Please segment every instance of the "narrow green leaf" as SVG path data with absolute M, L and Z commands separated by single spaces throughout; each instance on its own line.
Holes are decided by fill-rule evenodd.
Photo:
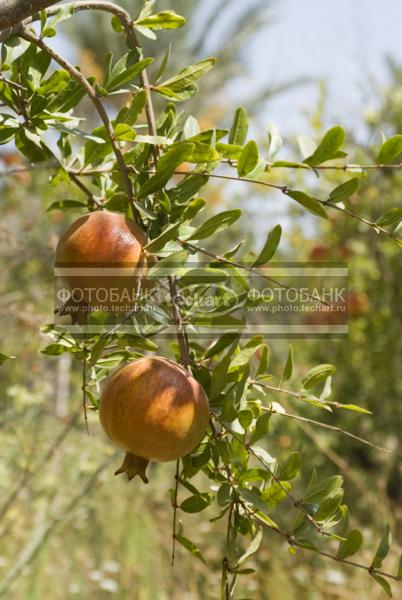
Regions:
M 359 183 L 359 178 L 353 178 L 338 186 L 332 190 L 329 196 L 329 200 L 334 201 L 336 200 L 337 202 L 341 200 L 349 197 L 355 193 L 358 187 Z
M 87 206 L 86 203 L 71 199 L 66 199 L 64 200 L 57 200 L 52 203 L 46 210 L 47 212 L 58 209 L 59 210 L 65 210 L 77 208 L 84 208 Z
M 292 346 L 289 346 L 289 349 L 287 358 L 282 377 L 282 380 L 288 380 L 291 378 L 293 371 L 293 350 Z
M 241 209 L 235 209 L 233 210 L 225 211 L 216 215 L 209 219 L 198 228 L 196 230 L 187 240 L 201 240 L 207 238 L 226 227 L 231 225 L 240 218 L 241 214 Z
M 336 475 L 325 479 L 311 484 L 307 489 L 306 494 L 302 501 L 311 504 L 315 504 L 321 502 L 326 498 L 334 494 L 336 490 L 341 488 L 343 483 L 343 479 L 340 475 Z
M 337 555 L 337 557 L 341 559 L 345 559 L 357 553 L 362 545 L 363 540 L 363 536 L 359 530 L 356 529 L 349 532 L 345 540 L 340 543 Z
M 137 25 L 156 31 L 166 29 L 176 29 L 181 27 L 186 24 L 186 19 L 178 14 L 171 10 L 167 10 L 151 15 L 139 20 L 134 22 L 135 27 Z
M 168 88 L 174 92 L 178 92 L 182 91 L 195 82 L 213 68 L 216 61 L 216 59 L 211 57 L 200 61 L 192 65 L 181 70 L 178 74 L 163 82 L 157 89 L 160 87 Z
M 180 221 L 169 225 L 164 229 L 160 235 L 149 242 L 144 248 L 151 252 L 157 252 L 163 248 L 168 242 L 176 237 L 178 233 L 180 225 Z
M 143 198 L 162 189 L 167 183 L 178 166 L 187 160 L 193 149 L 194 144 L 185 143 L 169 150 L 163 155 L 159 161 L 157 171 L 150 179 L 143 184 L 138 195 L 139 199 Z
M 296 477 L 300 470 L 302 466 L 302 461 L 299 452 L 293 452 L 288 458 L 284 464 L 283 464 L 278 473 L 277 476 L 281 481 L 288 481 Z
M 273 257 L 279 245 L 280 239 L 281 239 L 282 229 L 280 225 L 276 225 L 268 234 L 266 241 L 262 250 L 260 254 L 252 266 L 254 267 L 261 266 L 269 262 Z
M 383 577 L 376 574 L 371 574 L 371 575 L 376 582 L 381 586 L 388 596 L 388 597 L 392 598 L 392 590 L 389 582 Z
M 401 579 L 402 579 L 402 556 L 401 554 L 399 561 L 398 567 L 397 569 L 396 576 Z
M 176 534 L 175 539 L 192 554 L 200 560 L 205 564 L 206 564 L 206 562 L 198 547 L 192 542 L 187 538 L 181 535 Z
M 345 140 L 345 132 L 343 128 L 339 126 L 335 126 L 326 132 L 321 142 L 312 155 L 304 160 L 304 163 L 314 167 L 319 165 L 331 159 L 340 157 L 338 153 Z
M 402 134 L 398 134 L 393 136 L 384 142 L 382 146 L 377 157 L 377 164 L 389 164 L 396 160 L 402 152 Z
M 238 560 L 236 566 L 238 567 L 245 563 L 251 556 L 257 552 L 260 546 L 263 536 L 263 532 L 262 527 L 259 527 L 255 536 L 245 552 Z
M 359 406 L 352 404 L 341 404 L 339 407 L 339 408 L 348 410 L 364 414 L 373 414 L 372 412 Z
M 209 506 L 210 502 L 205 496 L 197 495 L 193 495 L 183 501 L 180 506 L 181 510 L 188 513 L 196 513 L 200 512 Z
M 247 175 L 255 169 L 258 163 L 259 158 L 258 149 L 256 142 L 251 139 L 244 147 L 240 155 L 237 167 L 237 170 L 239 177 L 243 177 Z
M 132 81 L 137 76 L 150 64 L 154 61 L 151 57 L 132 63 L 138 59 L 138 53 L 135 51 L 131 51 L 116 63 L 111 72 L 109 81 L 105 82 L 104 85 L 105 89 L 110 92 L 116 91 Z
M 220 395 L 226 384 L 228 375 L 228 371 L 230 364 L 231 359 L 230 355 L 225 355 L 223 359 L 218 362 L 214 368 L 212 375 L 211 382 L 211 398 L 212 400 L 216 399 Z
M 311 369 L 302 380 L 303 387 L 306 389 L 309 389 L 314 386 L 323 381 L 334 374 L 336 370 L 335 366 L 328 364 L 321 364 Z
M 235 112 L 233 123 L 230 130 L 229 137 L 229 144 L 236 146 L 243 146 L 246 140 L 248 131 L 248 117 L 246 112 L 244 108 L 240 107 Z
M 312 197 L 301 191 L 287 190 L 286 194 L 292 198 L 313 214 L 320 217 L 327 218 L 326 212 L 321 203 L 316 199 Z
M 389 210 L 382 215 L 376 222 L 377 225 L 381 227 L 385 227 L 389 226 L 393 228 L 397 228 L 402 221 L 402 208 L 398 207 Z
M 388 524 L 386 524 L 383 535 L 372 562 L 372 568 L 376 569 L 380 568 L 384 559 L 387 556 L 390 549 L 391 541 L 391 533 L 390 528 Z

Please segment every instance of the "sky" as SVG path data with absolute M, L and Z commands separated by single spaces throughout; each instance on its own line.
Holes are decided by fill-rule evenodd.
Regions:
M 313 78 L 313 84 L 301 86 L 271 101 L 264 112 L 269 120 L 280 123 L 283 131 L 295 132 L 306 122 L 303 113 L 317 98 L 317 80 L 326 80 L 328 87 L 328 106 L 329 118 L 334 122 L 341 122 L 347 126 L 358 127 L 364 109 L 376 102 L 375 89 L 369 82 L 384 86 L 388 81 L 384 58 L 388 53 L 402 63 L 401 29 L 402 21 L 402 0 L 347 0 L 272 0 L 276 20 L 262 30 L 247 50 L 250 78 L 255 86 L 260 80 L 276 84 L 301 77 Z

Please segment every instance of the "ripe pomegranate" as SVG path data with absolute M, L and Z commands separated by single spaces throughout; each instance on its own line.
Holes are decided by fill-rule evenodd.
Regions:
M 147 240 L 145 232 L 132 220 L 128 219 L 124 214 L 104 210 L 93 212 L 78 218 L 61 237 L 56 248 L 55 266 L 61 268 L 62 278 L 72 291 L 72 300 L 77 303 L 85 303 L 92 307 L 128 311 L 134 303 L 136 292 L 138 273 L 145 275 L 150 259 L 142 249 Z
M 205 434 L 209 419 L 209 407 L 207 397 L 202 387 L 184 368 L 173 362 L 164 358 L 155 356 L 141 358 L 117 370 L 109 379 L 102 393 L 99 410 L 100 422 L 105 432 L 111 440 L 126 451 L 125 459 L 121 467 L 115 474 L 126 472 L 129 480 L 138 474 L 144 482 L 148 483 L 145 471 L 149 460 L 163 462 L 175 460 L 191 452 L 201 441 Z

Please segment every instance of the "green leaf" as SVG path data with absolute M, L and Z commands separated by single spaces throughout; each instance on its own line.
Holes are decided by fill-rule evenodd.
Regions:
M 383 577 L 376 574 L 371 573 L 371 575 L 376 582 L 381 586 L 388 596 L 388 597 L 392 598 L 392 590 L 389 582 Z
M 17 36 L 18 35 L 14 35 L 10 37 L 3 43 L 1 55 L 2 57 L 2 67 L 3 69 L 5 64 L 12 65 L 18 58 L 23 55 L 30 45 L 30 42 L 24 39 Z
M 384 142 L 382 146 L 377 157 L 377 164 L 389 164 L 396 160 L 402 152 L 402 134 L 398 134 L 393 136 Z
M 180 225 L 180 221 L 169 225 L 164 229 L 160 235 L 149 242 L 144 248 L 151 252 L 156 252 L 162 249 L 168 242 L 176 237 L 178 233 Z
M 226 482 L 220 486 L 216 496 L 217 502 L 219 506 L 223 507 L 230 503 L 232 498 L 232 488 L 230 484 Z
M 169 43 L 169 45 L 165 53 L 155 78 L 155 81 L 158 82 L 162 76 L 165 71 L 169 61 L 171 50 L 171 43 Z
M 225 355 L 215 366 L 212 374 L 211 383 L 211 399 L 213 400 L 217 399 L 226 385 L 231 358 L 229 354 Z
M 136 133 L 134 129 L 129 125 L 125 123 L 117 123 L 114 129 L 114 132 L 116 140 L 121 141 L 134 141 L 136 138 Z
M 315 504 L 323 501 L 327 497 L 332 496 L 336 491 L 342 487 L 343 482 L 343 478 L 339 475 L 335 475 L 310 485 L 302 501 L 311 504 Z
M 364 414 L 373 414 L 372 412 L 359 406 L 352 404 L 340 404 L 338 408 L 344 409 Z
M 338 186 L 332 190 L 329 196 L 329 201 L 337 201 L 337 202 L 341 200 L 349 197 L 355 193 L 358 187 L 359 183 L 359 178 L 353 178 Z
M 213 342 L 204 355 L 204 359 L 212 358 L 224 350 L 224 349 L 233 344 L 237 344 L 239 336 L 235 333 L 231 332 L 230 333 L 226 333 L 222 335 L 219 339 Z
M 286 490 L 290 490 L 292 485 L 287 482 L 283 482 L 279 483 L 275 482 L 267 488 L 262 492 L 262 498 L 269 508 L 274 508 L 287 497 Z
M 260 546 L 262 539 L 263 535 L 263 531 L 262 527 L 259 527 L 255 536 L 245 552 L 238 560 L 236 566 L 238 567 L 245 563 L 251 556 L 257 552 Z
M 328 525 L 328 521 L 331 522 L 331 520 L 336 514 L 342 501 L 343 497 L 343 489 L 336 489 L 334 493 L 323 500 L 320 504 L 314 516 L 315 520 L 324 524 Z
M 232 125 L 230 130 L 229 137 L 229 144 L 235 146 L 243 146 L 246 140 L 248 131 L 248 117 L 246 112 L 244 108 L 240 107 L 236 111 L 234 117 Z
M 40 351 L 44 354 L 46 355 L 57 356 L 63 353 L 68 351 L 71 347 L 64 344 L 58 343 L 53 343 L 48 345 Z
M 389 226 L 393 228 L 397 228 L 402 221 L 402 208 L 398 207 L 389 210 L 382 215 L 376 222 L 377 225 L 381 227 L 385 227 Z
M 266 241 L 262 250 L 258 257 L 252 266 L 254 267 L 261 266 L 269 262 L 273 257 L 279 245 L 280 239 L 281 239 L 282 229 L 280 225 L 276 225 L 268 234 Z
M 136 122 L 139 116 L 145 107 L 147 100 L 147 98 L 145 90 L 141 90 L 136 94 L 135 94 L 131 102 L 130 106 L 125 107 L 121 110 L 116 118 L 116 124 L 121 122 L 130 125 L 134 125 Z
M 265 436 L 269 432 L 271 412 L 265 412 L 259 416 L 256 422 L 255 427 L 249 442 L 251 446 L 253 444 Z
M 186 24 L 186 20 L 183 16 L 177 15 L 173 10 L 166 10 L 155 14 L 151 15 L 139 20 L 134 22 L 134 26 L 139 25 L 142 27 L 148 28 L 155 31 L 166 29 L 176 29 L 181 27 Z
M 372 568 L 376 569 L 380 568 L 384 559 L 387 556 L 390 549 L 391 541 L 391 532 L 388 523 L 385 527 L 383 535 L 372 562 Z
M 299 453 L 294 451 L 288 458 L 282 467 L 281 467 L 277 476 L 281 481 L 288 481 L 296 477 L 300 470 L 302 466 L 302 461 Z
M 212 69 L 217 59 L 211 57 L 200 61 L 190 66 L 183 69 L 176 75 L 165 81 L 159 86 L 155 90 L 161 87 L 168 88 L 174 92 L 180 92 L 187 88 L 203 76 L 210 70 Z
M 66 87 L 70 79 L 70 76 L 68 72 L 64 70 L 57 70 L 38 88 L 37 93 L 44 96 L 54 93 L 58 93 Z
M 160 94 L 164 97 L 170 100 L 175 101 L 184 101 L 189 99 L 197 93 L 198 89 L 197 84 L 191 84 L 180 91 L 175 91 L 168 87 L 162 86 L 158 86 L 153 88 L 154 91 Z
M 52 210 L 63 210 L 63 211 L 76 208 L 86 208 L 86 203 L 71 199 L 67 199 L 63 200 L 57 200 L 52 203 L 46 210 L 48 212 Z
M 239 145 L 229 144 L 218 142 L 216 146 L 217 151 L 221 154 L 223 158 L 231 159 L 232 160 L 236 160 L 239 158 L 242 151 L 242 146 Z
M 119 18 L 115 15 L 113 15 L 111 21 L 112 27 L 115 32 L 120 33 L 124 31 L 124 28 Z
M 363 540 L 363 536 L 359 530 L 355 529 L 355 530 L 350 531 L 346 537 L 346 539 L 341 542 L 337 553 L 337 557 L 341 559 L 345 559 L 357 553 L 362 545 Z
M 313 387 L 322 381 L 323 381 L 334 374 L 336 370 L 336 367 L 330 364 L 321 364 L 311 369 L 302 380 L 303 387 L 306 389 Z
M 209 506 L 210 504 L 209 498 L 204 495 L 193 495 L 188 498 L 181 503 L 180 509 L 188 513 L 196 513 L 200 512 Z
M 326 132 L 321 142 L 312 155 L 303 161 L 310 166 L 317 166 L 331 159 L 337 158 L 340 156 L 339 151 L 345 140 L 345 132 L 343 128 L 339 126 L 335 126 Z
M 283 144 L 283 140 L 279 132 L 279 128 L 273 123 L 268 124 L 268 155 L 271 160 L 278 152 Z
M 182 222 L 191 221 L 206 205 L 206 201 L 201 198 L 196 198 L 192 200 L 182 213 Z
M 140 199 L 158 191 L 164 187 L 168 182 L 176 168 L 181 164 L 187 160 L 193 150 L 194 145 L 190 143 L 185 143 L 170 149 L 164 153 L 159 161 L 156 173 L 147 181 L 141 187 L 138 197 Z
M 293 350 L 292 346 L 289 346 L 289 349 L 287 358 L 282 377 L 282 380 L 288 380 L 291 378 L 293 370 Z
M 104 88 L 110 92 L 115 91 L 123 87 L 130 82 L 146 68 L 150 64 L 153 62 L 153 58 L 148 58 L 138 61 L 138 53 L 136 50 L 132 50 L 122 57 L 116 64 L 111 71 L 110 76 L 104 83 Z
M 292 198 L 313 214 L 320 217 L 327 218 L 326 212 L 321 203 L 316 199 L 312 197 L 301 191 L 286 190 L 286 194 Z
M 398 578 L 402 579 L 402 556 L 401 554 L 397 570 L 396 575 Z
M 177 542 L 178 542 L 197 558 L 203 562 L 205 564 L 207 563 L 206 562 L 203 556 L 197 546 L 192 542 L 188 539 L 181 535 L 176 534 L 175 538 Z
M 258 148 L 256 142 L 251 139 L 244 147 L 240 155 L 237 167 L 238 176 L 241 177 L 245 176 L 256 168 L 259 160 Z
M 6 360 L 10 359 L 14 359 L 17 357 L 9 355 L 0 352 L 0 365 L 2 365 Z
M 207 238 L 211 236 L 215 233 L 231 225 L 240 218 L 241 214 L 241 209 L 232 209 L 234 210 L 225 211 L 216 215 L 209 219 L 193 232 L 189 238 L 186 239 L 190 240 L 201 240 Z

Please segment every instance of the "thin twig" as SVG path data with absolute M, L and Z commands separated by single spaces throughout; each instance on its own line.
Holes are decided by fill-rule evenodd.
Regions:
M 378 446 L 372 443 L 365 439 L 355 435 L 336 426 L 334 426 L 318 421 L 297 415 L 293 414 L 293 413 L 277 411 L 277 410 L 266 407 L 261 407 L 265 411 L 271 412 L 274 414 L 285 416 L 289 417 L 289 418 L 308 423 L 336 432 L 356 440 L 375 449 L 386 453 L 390 453 L 390 451 L 384 448 Z
M 84 413 L 85 426 L 87 435 L 89 435 L 89 431 L 87 411 L 86 397 L 87 375 L 87 349 L 84 341 L 83 346 L 83 351 L 84 355 L 82 361 L 82 405 Z
M 176 545 L 177 516 L 178 502 L 178 495 L 179 481 L 180 477 L 179 475 L 180 463 L 180 459 L 177 459 L 176 464 L 175 479 L 175 483 L 173 499 L 173 508 L 172 531 L 172 548 L 171 561 L 171 565 L 174 566 Z
M 289 195 L 289 189 L 287 185 L 278 185 L 259 180 L 256 180 L 244 177 L 237 177 L 206 172 L 188 172 L 175 170 L 174 173 L 184 175 L 190 175 L 215 178 L 220 179 L 244 182 L 250 183 L 275 189 L 281 192 L 285 195 Z M 351 211 L 338 205 L 333 204 L 327 200 L 323 200 L 315 199 L 321 205 L 346 214 L 352 218 L 361 222 L 393 239 L 399 243 L 402 242 L 402 239 L 398 236 L 373 222 Z

